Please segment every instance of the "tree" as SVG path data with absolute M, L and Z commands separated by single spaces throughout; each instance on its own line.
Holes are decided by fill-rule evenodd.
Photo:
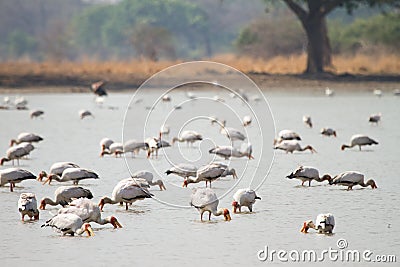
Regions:
M 299 19 L 306 34 L 308 42 L 307 49 L 307 67 L 305 73 L 320 73 L 324 72 L 324 68 L 331 65 L 331 50 L 326 21 L 326 17 L 330 12 L 339 7 L 344 7 L 350 13 L 355 9 L 361 5 L 376 6 L 383 6 L 388 5 L 396 7 L 400 7 L 400 0 L 282 0 L 297 17 Z

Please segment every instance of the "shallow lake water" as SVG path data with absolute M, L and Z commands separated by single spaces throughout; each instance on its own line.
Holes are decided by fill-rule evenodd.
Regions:
M 387 94 L 380 98 L 369 93 L 339 94 L 330 98 L 318 93 L 294 94 L 264 91 L 273 115 L 273 120 L 264 102 L 249 101 L 250 107 L 231 97 L 224 91 L 209 90 L 191 91 L 199 97 L 213 97 L 217 94 L 224 102 L 205 100 L 188 101 L 185 90 L 170 92 L 172 102 L 159 102 L 150 113 L 150 108 L 161 93 L 155 89 L 144 93 L 129 104 L 133 93 L 110 93 L 103 104 L 96 104 L 92 94 L 25 94 L 30 109 L 40 108 L 46 112 L 43 118 L 29 119 L 29 111 L 2 110 L 0 124 L 0 150 L 4 154 L 11 139 L 21 132 L 35 132 L 45 137 L 27 160 L 21 160 L 21 166 L 37 174 L 42 170 L 48 171 L 52 163 L 59 161 L 72 161 L 99 174 L 100 180 L 83 180 L 80 185 L 89 188 L 94 194 L 96 204 L 102 196 L 109 195 L 119 180 L 129 177 L 129 170 L 151 170 L 157 179 L 162 179 L 167 187 L 167 191 L 159 191 L 158 186 L 150 189 L 156 198 L 135 202 L 128 210 L 118 205 L 105 205 L 103 216 L 115 215 L 124 228 L 115 230 L 109 225 L 102 226 L 92 223 L 95 237 L 62 237 L 51 229 L 39 227 L 57 212 L 58 207 L 50 206 L 40 213 L 40 221 L 22 223 L 16 206 L 21 192 L 34 192 L 38 200 L 46 196 L 53 197 L 54 190 L 61 184 L 54 182 L 49 187 L 32 180 L 19 183 L 12 194 L 7 187 L 0 188 L 1 218 L 0 252 L 2 266 L 42 265 L 72 266 L 76 264 L 94 266 L 161 266 L 181 265 L 202 266 L 209 264 L 216 266 L 240 265 L 250 266 L 271 264 L 270 258 L 263 262 L 256 255 L 267 246 L 269 250 L 314 250 L 318 253 L 328 248 L 338 249 L 337 240 L 346 239 L 349 249 L 362 251 L 369 250 L 375 255 L 395 255 L 400 251 L 399 202 L 400 179 L 399 174 L 400 98 Z M 211 222 L 201 222 L 198 211 L 189 206 L 191 187 L 205 187 L 204 183 L 192 184 L 182 189 L 183 178 L 163 174 L 172 164 L 187 161 L 199 166 L 215 159 L 207 151 L 215 145 L 228 145 L 228 139 L 219 133 L 219 125 L 211 125 L 208 115 L 227 120 L 227 126 L 245 130 L 253 147 L 255 160 L 233 159 L 228 163 L 238 171 L 240 179 L 224 178 L 211 185 L 220 198 L 219 206 L 231 209 L 232 196 L 238 188 L 253 187 L 262 199 L 256 202 L 253 213 L 232 214 L 232 221 L 226 223 L 222 217 L 212 217 Z M 157 136 L 159 128 L 165 120 L 172 132 L 163 138 L 170 141 L 183 129 L 191 129 L 203 134 L 204 140 L 189 147 L 181 143 L 161 151 L 158 158 L 147 159 L 143 150 L 133 159 L 129 153 L 126 158 L 100 157 L 100 141 L 104 136 L 119 141 L 135 138 L 139 140 L 146 136 Z M 344 171 L 357 170 L 376 181 L 378 189 L 355 187 L 351 192 L 342 187 L 313 182 L 311 187 L 302 187 L 300 180 L 291 180 L 284 178 L 299 165 L 313 166 L 319 169 L 321 175 L 327 173 L 334 175 Z M 301 135 L 303 145 L 311 144 L 319 153 L 313 154 L 308 152 L 289 154 L 272 149 L 273 135 L 283 129 L 293 129 Z M 334 213 L 337 225 L 332 236 L 319 235 L 312 231 L 306 235 L 299 232 L 304 220 L 315 220 L 318 213 Z M 341 151 L 339 146 L 349 142 L 351 135 L 363 132 L 378 141 L 380 145 L 369 147 L 360 152 L 357 148 Z M 253 112 L 253 125 L 244 129 L 240 124 L 239 118 Z M 319 134 L 321 127 L 331 127 L 337 130 L 338 137 L 324 137 Z M 379 112 L 383 114 L 381 123 L 377 126 L 368 124 L 368 115 Z M 93 111 L 94 118 L 79 119 L 78 111 L 85 108 Z M 303 124 L 302 116 L 306 114 L 312 117 L 315 126 L 310 129 Z M 345 264 L 326 259 L 323 264 Z M 7 162 L 1 169 L 10 167 L 11 162 Z M 276 257 L 272 263 L 282 263 Z M 178 104 L 182 105 L 181 109 L 173 108 Z M 254 121 L 255 115 L 259 120 L 259 125 Z

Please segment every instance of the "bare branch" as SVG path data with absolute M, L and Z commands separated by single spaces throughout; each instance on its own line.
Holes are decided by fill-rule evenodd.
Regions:
M 304 22 L 308 14 L 306 10 L 303 9 L 300 5 L 296 3 L 292 0 L 283 0 L 286 4 L 296 15 L 302 22 Z

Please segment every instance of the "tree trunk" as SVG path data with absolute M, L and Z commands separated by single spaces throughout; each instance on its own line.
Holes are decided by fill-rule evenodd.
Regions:
M 306 32 L 307 37 L 308 41 L 307 52 L 308 55 L 307 60 L 307 68 L 305 73 L 320 73 L 324 72 L 324 67 L 331 65 L 331 50 L 329 40 L 327 33 L 326 21 L 325 17 L 315 16 L 308 16 L 303 22 L 303 26 Z

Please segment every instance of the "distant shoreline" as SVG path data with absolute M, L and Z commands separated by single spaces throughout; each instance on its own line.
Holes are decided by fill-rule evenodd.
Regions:
M 339 75 L 327 74 L 316 76 L 271 74 L 265 73 L 246 73 L 262 90 L 267 91 L 299 92 L 305 91 L 310 92 L 323 90 L 327 87 L 339 91 L 359 92 L 372 91 L 375 89 L 379 89 L 383 91 L 391 92 L 395 89 L 400 89 L 400 75 L 352 75 L 348 74 L 344 75 Z M 8 76 L 0 75 L 0 93 L 4 94 L 17 93 L 89 93 L 89 85 L 94 81 L 80 77 L 74 77 L 70 76 L 66 77 L 51 77 L 43 75 L 25 75 L 21 76 L 15 75 Z M 109 81 L 106 88 L 111 92 L 125 92 L 137 89 L 147 78 L 138 78 L 134 79 L 130 78 L 129 80 L 123 79 L 115 79 L 115 81 Z

